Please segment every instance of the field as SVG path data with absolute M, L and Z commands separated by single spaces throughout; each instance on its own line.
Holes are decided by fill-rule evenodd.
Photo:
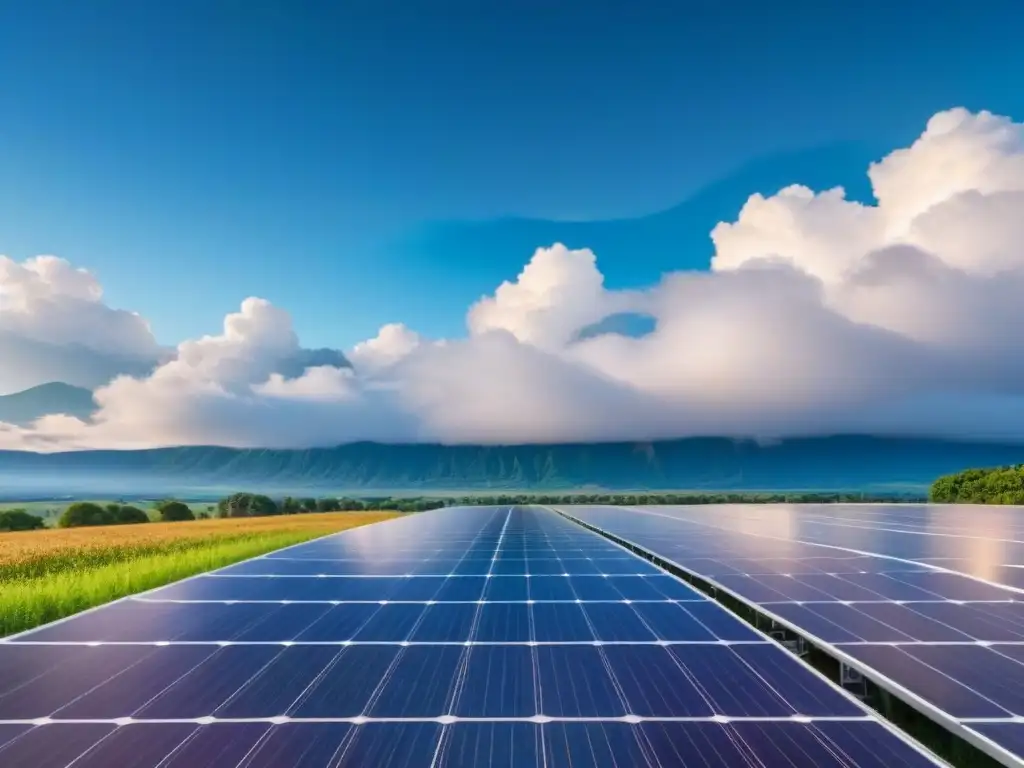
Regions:
M 109 601 L 320 536 L 394 517 L 391 512 L 343 512 L 335 513 L 205 520 L 185 522 L 0 533 L 0 636 L 16 633 Z

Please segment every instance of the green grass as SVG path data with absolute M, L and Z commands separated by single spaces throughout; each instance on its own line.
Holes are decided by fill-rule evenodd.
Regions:
M 263 533 L 231 539 L 201 540 L 164 545 L 158 549 L 138 548 L 118 555 L 116 550 L 102 550 L 94 554 L 78 553 L 50 558 L 26 572 L 22 566 L 13 564 L 0 569 L 0 637 L 16 633 L 128 595 L 134 594 L 323 535 L 322 531 L 288 531 Z

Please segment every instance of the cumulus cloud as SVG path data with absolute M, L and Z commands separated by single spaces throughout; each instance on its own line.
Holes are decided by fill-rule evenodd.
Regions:
M 815 191 L 799 185 L 754 193 L 732 221 L 719 224 L 709 235 L 710 271 L 670 273 L 642 292 L 608 289 L 593 252 L 556 244 L 538 249 L 518 276 L 468 308 L 465 338 L 433 341 L 398 323 L 344 354 L 331 350 L 302 350 L 286 312 L 258 299 L 247 299 L 217 335 L 183 343 L 152 374 L 121 376 L 96 392 L 100 410 L 91 423 L 50 416 L 28 429 L 0 426 L 0 444 L 38 448 L 202 443 L 272 446 L 328 445 L 353 440 L 480 442 L 635 440 L 701 435 L 769 438 L 838 432 L 1024 439 L 1024 126 L 1004 117 L 955 109 L 935 115 L 912 146 L 896 150 L 867 169 L 877 199 L 872 205 L 849 201 L 841 189 Z M 0 330 L 14 328 L 24 339 L 81 343 L 106 353 L 153 349 L 143 320 L 104 308 L 96 281 L 62 262 L 6 264 L 4 283 L 21 285 L 11 319 L 0 306 Z M 586 331 L 624 314 L 650 318 L 653 328 L 640 335 Z M 41 301 L 70 308 L 44 319 Z M 73 312 L 92 319 L 79 329 Z
M 86 270 L 75 268 L 65 260 L 51 256 L 39 256 L 20 263 L 0 255 L 0 392 L 14 391 L 50 381 L 58 381 L 90 387 L 105 383 L 119 373 L 141 375 L 150 371 L 163 354 L 144 318 L 135 313 L 111 308 L 104 303 L 102 287 L 96 278 Z
M 353 363 L 361 372 L 373 373 L 391 366 L 407 356 L 419 347 L 423 341 L 419 335 L 400 323 L 392 323 L 382 326 L 376 337 L 357 344 L 351 351 L 349 356 Z

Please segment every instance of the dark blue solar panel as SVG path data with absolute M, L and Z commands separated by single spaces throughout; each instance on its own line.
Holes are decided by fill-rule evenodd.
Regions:
M 403 579 L 389 594 L 388 599 L 394 601 L 428 601 L 437 599 L 437 595 L 441 588 L 446 582 L 448 578 L 441 576 L 422 576 L 422 577 Z
M 360 642 L 398 642 L 407 641 L 419 623 L 425 612 L 426 606 L 417 604 L 399 603 L 382 605 L 354 635 L 353 639 Z
M 974 638 L 942 622 L 931 619 L 916 610 L 916 604 L 874 603 L 867 603 L 852 606 L 859 612 L 887 625 L 916 640 L 926 642 L 969 642 Z
M 435 764 L 439 768 L 460 768 L 464 766 L 485 766 L 489 768 L 540 768 L 544 766 L 541 727 L 530 723 L 459 723 L 447 728 Z
M 0 750 L 9 742 L 28 731 L 33 726 L 16 724 L 0 724 Z
M 267 736 L 245 764 L 246 768 L 277 768 L 282 765 L 291 768 L 321 768 L 332 765 L 351 739 L 355 727 L 343 724 L 309 723 L 292 723 L 271 728 Z
M 529 599 L 529 578 L 516 576 L 500 576 L 489 579 L 482 598 L 487 601 L 525 601 Z
M 124 670 L 80 695 L 52 713 L 51 717 L 63 719 L 85 719 L 120 718 L 130 716 L 179 680 L 205 664 L 211 662 L 221 649 L 217 646 L 201 645 L 197 646 L 175 646 L 147 648 L 145 656 Z
M 600 649 L 590 646 L 537 646 L 537 651 L 542 713 L 549 716 L 574 717 L 618 717 L 627 714 L 626 708 L 616 689 Z
M 795 601 L 826 600 L 830 599 L 830 595 L 807 582 L 788 575 L 763 575 L 754 577 L 755 581 L 784 596 L 784 599 Z
M 526 642 L 531 640 L 530 606 L 523 603 L 495 603 L 480 606 L 479 617 L 474 640 L 480 642 Z
M 748 625 L 739 621 L 723 607 L 709 601 L 700 603 L 690 602 L 680 603 L 680 608 L 695 619 L 720 639 L 727 641 L 756 641 L 765 639 Z
M 383 682 L 382 687 L 375 696 L 367 715 L 379 718 L 430 718 L 450 711 L 460 666 L 468 653 L 468 647 L 448 645 L 444 646 L 411 646 L 400 649 L 395 666 Z
M 30 768 L 63 768 L 71 763 L 113 732 L 117 726 L 109 724 L 67 724 L 59 726 L 52 725 L 33 728 L 4 745 L 0 750 L 0 765 Z
M 99 742 L 80 759 L 74 763 L 75 768 L 109 768 L 114 765 L 120 768 L 149 768 L 160 764 L 163 757 L 172 753 L 200 730 L 200 725 L 188 723 L 157 724 L 149 723 L 138 723 L 121 727 Z
M 603 507 L 575 507 L 569 513 L 657 554 L 755 604 L 817 642 L 832 644 L 856 659 L 869 676 L 917 705 L 929 704 L 955 724 L 958 719 L 987 718 L 1007 720 L 1024 710 L 1024 654 L 1014 645 L 1005 653 L 974 641 L 1024 641 L 1024 602 L 1017 602 L 1021 595 L 989 580 L 1004 578 L 1011 569 L 1006 564 L 1017 562 L 1024 550 L 1007 543 L 1016 518 L 987 529 L 969 526 L 951 510 L 948 519 L 942 507 L 776 507 L 726 506 L 715 508 L 652 508 L 629 511 Z M 801 697 L 778 675 L 787 703 Z M 987 548 L 977 545 L 991 529 L 1001 541 Z M 751 652 L 735 648 L 736 654 L 763 652 L 756 645 Z M 867 759 L 851 748 L 855 763 Z M 678 646 L 699 655 L 698 646 Z
M 157 765 L 161 768 L 218 768 L 245 765 L 245 759 L 272 728 L 268 723 L 218 723 L 198 727 L 187 740 L 181 744 L 166 758 L 166 762 L 156 762 L 146 765 Z M 105 764 L 121 766 L 126 764 L 123 755 L 113 756 L 112 761 Z
M 488 580 L 479 576 L 458 576 L 446 580 L 441 586 L 433 599 L 440 601 L 473 601 L 482 599 L 483 592 Z
M 712 632 L 678 604 L 674 603 L 634 603 L 631 607 L 651 630 L 657 639 L 673 641 L 711 641 L 717 639 Z
M 941 671 L 928 666 L 905 651 L 903 647 L 879 645 L 841 646 L 845 652 L 864 663 L 884 676 L 918 695 L 957 718 L 993 718 L 1008 717 L 1010 713 L 989 699 L 974 691 L 971 687 L 957 682 Z M 955 651 L 963 647 L 950 647 Z
M 101 609 L 0 645 L 0 765 L 27 754 L 30 765 L 153 766 L 411 766 L 487 765 L 531 768 L 601 764 L 678 764 L 670 750 L 691 739 L 703 764 L 731 766 L 758 752 L 754 745 L 735 749 L 737 725 L 709 721 L 715 716 L 838 717 L 863 726 L 865 712 L 701 593 L 605 540 L 543 509 L 476 508 L 422 514 L 305 544 Z M 710 720 L 690 723 L 607 722 L 628 714 L 635 718 L 686 716 Z M 775 547 L 772 569 L 792 567 L 792 554 Z M 17 721 L 43 717 L 60 724 L 27 729 Z M 100 719 L 90 731 L 61 720 Z M 814 749 L 792 739 L 787 756 Z M 557 721 L 575 717 L 599 718 L 590 724 Z M 804 735 L 816 726 L 793 724 Z M 729 646 L 718 640 L 752 643 Z
M 257 645 L 253 646 L 233 646 L 220 649 L 201 664 L 194 668 L 138 710 L 139 717 L 150 719 L 200 718 L 212 715 L 218 707 L 263 669 L 281 655 L 285 649 L 274 645 Z
M 334 718 L 355 717 L 363 714 L 373 695 L 396 660 L 401 647 L 390 645 L 348 646 L 324 671 L 322 675 L 292 705 L 287 714 L 300 718 Z
M 636 728 L 620 723 L 552 723 L 544 727 L 545 766 L 549 768 L 571 768 L 575 766 L 648 766 L 644 751 L 637 738 Z
M 902 648 L 906 653 L 955 680 L 969 686 L 973 691 L 1015 715 L 1024 715 L 1024 688 L 1020 684 L 1024 676 L 1024 667 L 1017 661 L 995 652 L 991 648 L 975 645 L 957 646 L 935 645 L 913 645 Z
M 650 627 L 646 625 L 631 605 L 620 603 L 596 602 L 583 605 L 584 611 L 596 637 L 600 640 L 614 642 L 651 642 L 657 639 Z
M 454 714 L 465 717 L 532 717 L 540 712 L 534 677 L 536 668 L 534 650 L 524 645 L 501 645 L 481 646 L 471 648 L 465 674 L 466 683 L 458 693 Z
M 0 668 L 3 672 L 0 682 L 0 719 L 20 720 L 44 717 L 108 679 L 122 672 L 154 652 L 154 647 L 138 646 L 131 647 L 99 646 L 50 647 L 16 646 L 0 644 Z
M 915 611 L 962 632 L 978 640 L 997 642 L 1024 641 L 1024 602 L 1014 603 L 983 603 L 958 605 L 951 603 L 924 603 L 912 604 Z
M 654 645 L 638 646 L 606 646 L 603 651 L 613 674 L 625 698 L 631 714 L 648 717 L 709 717 L 717 713 L 711 700 L 698 688 L 694 678 L 665 648 Z
M 1002 748 L 1014 755 L 1024 754 L 1024 723 L 981 723 L 972 725 L 972 729 Z
M 580 576 L 578 577 L 570 577 L 568 580 L 573 591 L 575 599 L 594 601 L 620 600 L 621 596 L 617 589 L 605 578 L 598 576 Z
M 345 604 L 331 607 L 322 617 L 295 635 L 295 640 L 305 642 L 332 642 L 349 641 L 366 625 L 383 606 L 376 604 Z
M 534 576 L 529 579 L 529 599 L 537 601 L 547 601 L 576 600 L 576 595 L 567 578 L 555 576 Z
M 535 639 L 540 642 L 592 641 L 596 639 L 581 605 L 573 603 L 535 603 L 532 607 L 534 622 Z
M 922 572 L 907 572 L 893 573 L 892 578 L 915 586 L 934 594 L 939 598 L 953 600 L 1005 600 L 1013 598 L 1016 594 L 1005 589 L 980 582 L 962 575 L 950 573 L 924 571 Z
M 843 601 L 866 600 L 877 600 L 886 599 L 883 595 L 868 588 L 854 583 L 844 576 L 820 574 L 813 576 L 805 576 L 795 577 L 799 582 L 812 584 L 819 592 L 824 593 L 827 597 L 818 599 L 830 599 Z
M 743 745 L 757 757 L 759 764 L 767 766 L 791 764 L 801 766 L 838 768 L 849 765 L 871 768 L 908 768 L 929 765 L 930 761 L 913 747 L 889 737 L 879 724 L 864 722 L 857 723 L 829 722 L 825 721 L 813 726 L 804 726 L 793 723 L 762 723 L 756 722 L 736 723 L 731 728 Z M 738 761 L 722 765 L 739 765 Z M 794 761 L 794 753 L 802 756 Z
M 790 603 L 786 604 L 780 603 L 769 606 L 773 614 L 799 628 L 802 633 L 826 643 L 841 643 L 856 642 L 864 639 L 850 629 L 846 628 L 841 624 L 826 618 L 816 611 L 818 604 L 805 605 Z
M 848 631 L 860 640 L 872 642 L 902 642 L 914 640 L 913 635 L 903 631 L 881 619 L 877 619 L 860 610 L 859 606 L 836 603 L 816 603 L 806 606 L 813 612 L 831 623 Z
M 412 633 L 410 642 L 468 642 L 478 611 L 478 605 L 471 603 L 440 603 L 426 607 L 419 624 Z
M 336 646 L 325 645 L 321 646 L 297 646 L 286 648 L 258 673 L 221 703 L 213 714 L 222 718 L 266 718 L 279 716 L 288 711 L 303 694 L 338 658 L 345 650 Z

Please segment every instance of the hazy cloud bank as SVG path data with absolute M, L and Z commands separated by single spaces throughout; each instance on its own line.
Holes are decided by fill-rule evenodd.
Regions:
M 310 446 L 364 439 L 391 441 L 506 442 L 666 438 L 698 434 L 770 437 L 838 432 L 1024 438 L 1024 126 L 991 114 L 955 109 L 935 115 L 914 145 L 893 152 L 867 169 L 878 204 L 864 205 L 846 200 L 841 188 L 817 192 L 795 185 L 768 196 L 752 194 L 735 221 L 719 224 L 710 235 L 711 272 L 674 272 L 644 291 L 608 291 L 593 253 L 555 245 L 537 250 L 519 276 L 468 308 L 466 339 L 429 340 L 397 323 L 346 353 L 302 349 L 286 311 L 253 297 L 226 318 L 222 332 L 161 351 L 141 316 L 108 308 L 93 276 L 50 256 L 20 264 L 0 259 L 0 360 L 5 337 L 23 345 L 18 364 L 32 366 L 24 350 L 33 345 L 65 345 L 97 360 L 150 360 L 152 373 L 129 370 L 96 392 L 101 410 L 92 423 L 48 416 L 27 430 L 0 426 L 0 446 L 34 448 L 187 444 Z M 615 314 L 650 315 L 656 328 L 641 337 L 579 333 Z

